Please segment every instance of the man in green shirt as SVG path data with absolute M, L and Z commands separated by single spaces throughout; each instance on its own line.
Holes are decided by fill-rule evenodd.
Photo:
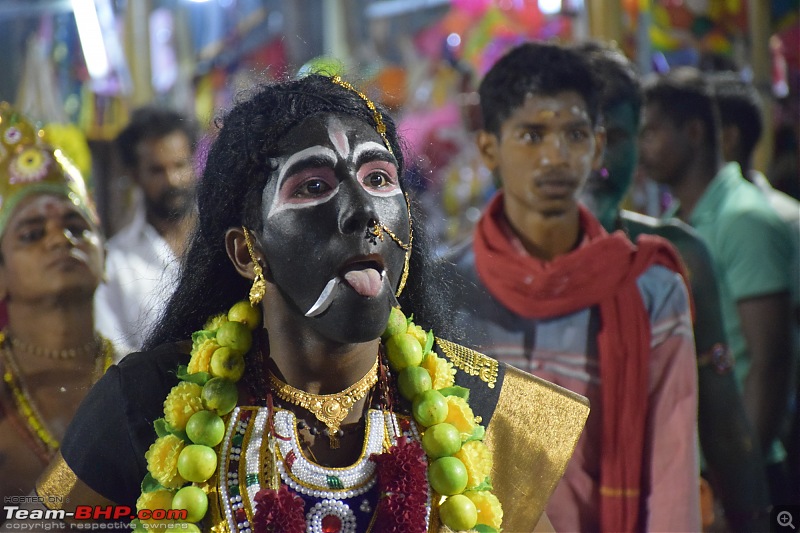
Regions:
M 767 529 L 767 508 L 768 496 L 761 450 L 754 445 L 755 433 L 747 418 L 731 365 L 732 361 L 727 345 L 719 302 L 719 292 L 712 259 L 702 238 L 688 224 L 673 218 L 664 220 L 621 209 L 620 205 L 632 182 L 637 163 L 638 144 L 637 139 L 642 102 L 641 84 L 633 65 L 618 49 L 596 42 L 588 42 L 578 46 L 578 50 L 590 59 L 596 76 L 604 83 L 601 98 L 601 115 L 607 138 L 602 172 L 593 173 L 581 193 L 581 201 L 589 207 L 609 232 L 622 228 L 634 242 L 641 234 L 655 234 L 670 240 L 678 250 L 690 273 L 690 288 L 694 299 L 695 317 L 693 323 L 698 369 L 698 428 L 705 466 L 703 472 L 723 506 L 727 530 L 737 532 Z M 712 501 L 703 511 L 703 522 L 721 521 L 705 511 L 712 511 L 714 506 Z
M 773 503 L 782 503 L 788 489 L 783 461 L 785 454 L 778 443 L 779 432 L 787 416 L 792 373 L 790 280 L 792 245 L 789 231 L 756 187 L 743 178 L 738 163 L 724 163 L 719 140 L 720 129 L 717 109 L 707 80 L 694 68 L 680 68 L 646 82 L 644 92 L 645 101 L 640 132 L 640 167 L 651 179 L 669 186 L 677 201 L 667 216 L 677 216 L 694 227 L 708 245 L 719 281 L 721 307 L 727 338 L 735 359 L 735 374 L 742 388 L 745 407 L 766 454 L 768 479 Z

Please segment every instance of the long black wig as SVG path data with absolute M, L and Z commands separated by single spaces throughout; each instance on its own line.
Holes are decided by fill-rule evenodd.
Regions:
M 186 340 L 212 316 L 225 311 L 237 301 L 246 299 L 251 282 L 237 273 L 226 252 L 225 235 L 228 228 L 246 226 L 257 231 L 262 229 L 262 191 L 275 170 L 271 162 L 281 138 L 308 117 L 332 113 L 346 114 L 375 125 L 373 113 L 357 93 L 332 82 L 328 76 L 312 74 L 302 78 L 261 85 L 233 107 L 223 118 L 216 121 L 218 129 L 197 188 L 198 219 L 182 262 L 179 281 L 161 317 L 150 334 L 144 348 L 149 349 L 164 343 Z M 407 316 L 413 313 L 417 323 L 439 335 L 447 334 L 445 291 L 436 264 L 430 257 L 424 232 L 425 224 L 411 205 L 414 239 L 408 281 L 400 300 L 401 307 Z M 397 160 L 402 183 L 404 164 L 402 145 L 393 119 L 376 104 L 382 114 L 387 137 Z

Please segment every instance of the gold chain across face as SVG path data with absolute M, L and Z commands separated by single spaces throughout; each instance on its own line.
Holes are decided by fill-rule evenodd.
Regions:
M 413 230 L 411 226 L 411 218 L 409 197 L 405 195 L 409 224 L 409 240 L 408 244 L 403 243 L 389 228 L 378 222 L 367 230 L 373 236 L 382 240 L 381 230 L 388 234 L 396 244 L 406 251 L 404 265 L 404 269 L 395 296 L 399 297 L 404 289 L 407 279 L 409 270 L 410 256 L 413 238 Z M 372 112 L 376 130 L 383 140 L 389 152 L 394 156 L 394 152 L 386 134 L 387 130 L 382 115 L 370 98 L 337 75 L 330 78 L 333 83 L 338 85 L 355 93 L 364 101 L 366 106 Z
M 399 247 L 405 251 L 404 266 L 401 278 L 395 296 L 400 296 L 406 284 L 409 272 L 410 255 L 413 243 L 413 230 L 410 207 L 410 201 L 407 194 L 404 193 L 406 202 L 409 224 L 409 242 L 405 243 L 391 230 L 384 224 L 374 220 L 370 220 L 367 230 L 367 235 L 374 239 L 383 240 L 383 233 L 386 233 Z

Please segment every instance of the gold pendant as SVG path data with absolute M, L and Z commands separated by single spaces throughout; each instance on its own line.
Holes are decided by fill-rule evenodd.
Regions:
M 342 422 L 347 416 L 354 405 L 360 400 L 365 397 L 368 392 L 378 381 L 378 369 L 379 359 L 376 358 L 375 364 L 360 380 L 341 392 L 327 395 L 312 394 L 295 388 L 279 379 L 270 372 L 269 377 L 271 386 L 277 397 L 307 410 L 327 427 L 330 447 L 336 450 L 339 446 L 338 432 Z

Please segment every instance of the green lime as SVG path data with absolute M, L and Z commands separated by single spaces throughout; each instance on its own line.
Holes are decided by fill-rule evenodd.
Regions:
M 387 356 L 390 367 L 393 371 L 398 372 L 410 366 L 419 366 L 423 359 L 422 347 L 418 341 L 412 336 L 406 333 L 390 336 L 385 343 Z
M 385 340 L 392 336 L 407 332 L 407 321 L 405 316 L 399 308 L 395 307 L 391 309 L 387 325 L 382 337 Z
M 187 511 L 187 515 L 184 519 L 188 522 L 198 522 L 203 519 L 208 509 L 208 498 L 205 492 L 198 487 L 191 485 L 182 488 L 175 493 L 172 502 L 172 509 L 180 510 L 183 509 Z
M 192 482 L 199 483 L 205 482 L 213 475 L 217 465 L 217 456 L 215 451 L 211 448 L 207 446 L 195 444 L 191 444 L 184 447 L 179 456 L 177 465 L 178 473 L 185 479 Z
M 262 318 L 260 308 L 251 306 L 248 301 L 243 300 L 234 304 L 230 309 L 228 313 L 228 320 L 230 321 L 244 323 L 251 331 L 256 329 L 262 325 Z
M 221 442 L 224 436 L 225 428 L 224 422 L 220 416 L 207 410 L 203 410 L 195 413 L 187 420 L 186 433 L 193 443 L 208 446 L 213 448 Z
M 229 321 L 220 325 L 216 333 L 216 339 L 218 344 L 222 347 L 226 347 L 241 354 L 245 354 L 250 348 L 252 344 L 252 333 L 246 324 L 235 321 Z
M 454 426 L 448 423 L 440 423 L 427 428 L 424 433 L 422 439 L 422 445 L 424 450 L 428 456 L 434 459 L 453 455 L 460 450 L 462 444 L 459 430 Z
M 470 530 L 477 524 L 478 514 L 475 504 L 467 497 L 461 494 L 457 494 L 450 497 L 440 505 L 439 510 L 440 518 L 443 524 L 454 531 Z
M 242 354 L 227 347 L 221 347 L 213 352 L 210 362 L 210 369 L 212 376 L 225 378 L 235 382 L 239 380 L 244 373 L 245 365 L 245 361 Z M 244 327 L 241 323 L 240 326 Z
M 412 402 L 412 413 L 415 420 L 423 426 L 427 427 L 444 422 L 447 416 L 449 408 L 446 398 L 442 394 L 436 390 L 431 389 L 418 394 Z
M 425 368 L 418 366 L 410 366 L 399 372 L 397 381 L 399 390 L 402 396 L 411 402 L 420 393 L 430 390 L 432 386 L 432 381 L 429 373 Z
M 461 493 L 466 487 L 468 480 L 468 475 L 467 470 L 463 462 L 455 457 L 442 457 L 435 460 L 429 465 L 428 474 L 429 481 L 433 489 L 440 494 L 448 496 Z
M 231 412 L 238 402 L 238 389 L 235 383 L 231 380 L 219 377 L 215 377 L 206 382 L 202 389 L 201 396 L 205 408 L 221 416 Z

